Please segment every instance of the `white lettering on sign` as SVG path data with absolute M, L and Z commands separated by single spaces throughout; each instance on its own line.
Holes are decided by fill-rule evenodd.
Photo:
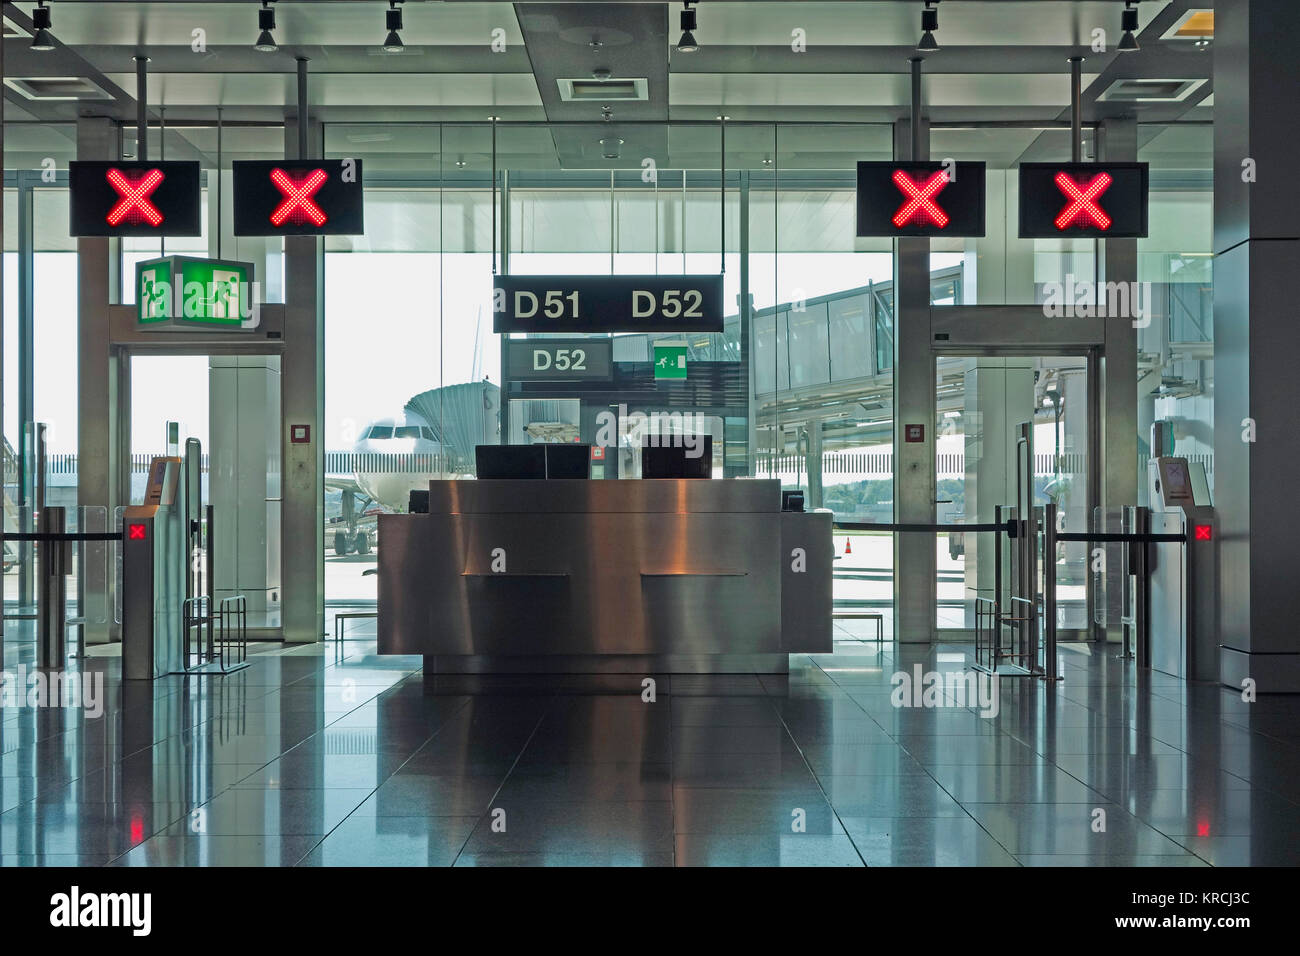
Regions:
M 530 292 L 520 290 L 515 292 L 515 299 L 514 312 L 517 318 L 529 318 L 536 314 L 538 307 L 538 301 L 537 296 Z M 524 303 L 528 303 L 527 307 Z
M 632 290 L 632 314 L 634 318 L 644 318 L 657 314 L 669 319 L 681 318 L 702 318 L 703 293 L 696 289 L 680 290 L 663 290 L 662 298 L 656 298 L 654 293 L 644 290 Z
M 532 365 L 533 371 L 546 371 L 552 368 L 560 372 L 571 371 L 587 371 L 586 363 L 587 351 L 582 348 L 558 348 L 553 350 L 545 348 L 534 348 Z

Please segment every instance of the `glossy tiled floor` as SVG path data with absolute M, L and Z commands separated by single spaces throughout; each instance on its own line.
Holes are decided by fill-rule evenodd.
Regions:
M 1064 682 L 1055 689 L 1006 679 L 995 719 L 960 707 L 895 708 L 890 679 L 897 670 L 960 670 L 970 645 L 895 649 L 846 639 L 833 655 L 793 658 L 790 677 L 660 677 L 656 703 L 642 702 L 639 679 L 535 678 L 424 681 L 415 659 L 378 658 L 371 643 L 255 648 L 252 667 L 232 677 L 123 687 L 113 653 L 90 656 L 84 666 L 107 676 L 107 712 L 91 720 L 80 710 L 8 708 L 1 712 L 0 861 L 5 865 L 463 865 L 564 864 L 697 865 L 1215 865 L 1300 864 L 1300 700 L 1273 697 L 1250 705 L 1223 689 L 1135 675 L 1132 666 L 1082 647 L 1063 650 Z M 9 646 L 8 667 L 30 660 L 31 644 Z

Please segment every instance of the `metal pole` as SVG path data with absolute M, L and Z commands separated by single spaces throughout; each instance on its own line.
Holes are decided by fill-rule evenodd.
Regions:
M 38 666 L 42 668 L 62 668 L 66 660 L 65 638 L 66 620 L 65 542 L 60 541 L 42 541 L 40 545 L 41 567 L 41 584 L 38 595 Z M 66 528 L 66 512 L 64 507 L 42 507 L 38 529 L 44 534 L 63 534 Z
M 911 66 L 911 160 L 915 162 L 921 160 L 922 148 L 921 114 L 922 110 L 922 86 L 921 82 L 923 58 L 915 57 L 910 60 Z
M 1003 586 L 1002 562 L 1003 552 L 1003 537 L 1004 531 L 997 531 L 994 537 L 994 599 L 993 620 L 995 644 L 1001 633 L 1001 601 Z M 996 524 L 1003 527 L 1003 505 L 995 505 L 994 514 Z
M 726 154 L 726 144 L 725 140 L 726 134 L 726 116 L 722 114 L 719 118 L 720 134 L 720 268 L 720 273 L 725 274 L 725 248 L 726 238 L 725 219 L 726 215 L 725 204 Z
M 223 107 L 217 106 L 217 158 L 216 181 L 217 200 L 216 219 L 217 259 L 222 258 L 222 175 L 223 153 L 223 124 L 222 119 Z
M 1044 649 L 1044 679 L 1053 681 L 1059 679 L 1057 671 L 1056 568 L 1057 504 L 1049 503 L 1044 506 L 1043 537 L 1043 627 Z
M 1079 56 L 1068 58 L 1071 65 L 1071 162 L 1076 163 L 1081 162 L 1082 144 L 1081 87 L 1081 68 L 1084 57 Z
M 492 230 L 492 274 L 497 275 L 497 136 L 497 116 L 491 116 L 491 180 Z
M 148 160 L 147 135 L 147 64 L 149 60 L 148 56 L 138 55 L 134 57 L 136 65 L 136 92 L 137 160 L 142 163 Z
M 1137 666 L 1150 669 L 1149 611 L 1150 605 L 1149 584 L 1151 543 L 1146 541 L 1136 542 L 1134 619 L 1136 623 L 1135 632 L 1136 656 Z M 1135 520 L 1135 531 L 1140 534 L 1149 534 L 1151 525 L 1149 508 L 1138 506 L 1134 508 Z
M 297 56 L 297 123 L 298 160 L 304 160 L 308 158 L 308 66 L 309 58 L 302 56 Z

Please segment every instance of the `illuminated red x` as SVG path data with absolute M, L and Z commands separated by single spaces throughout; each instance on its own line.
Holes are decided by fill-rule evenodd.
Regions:
M 1194 539 L 1207 541 L 1212 540 L 1212 525 L 1196 525 L 1194 528 Z
M 271 225 L 278 227 L 288 222 L 295 225 L 310 224 L 317 227 L 323 226 L 328 218 L 324 212 L 311 198 L 323 185 L 328 177 L 324 170 L 317 168 L 304 175 L 294 176 L 279 168 L 273 168 L 269 177 L 285 197 L 270 216 Z
M 1054 223 L 1059 230 L 1063 230 L 1074 224 L 1091 225 L 1103 230 L 1110 228 L 1112 220 L 1095 201 L 1112 184 L 1112 177 L 1107 173 L 1099 173 L 1085 185 L 1080 184 L 1063 171 L 1056 174 L 1055 183 L 1064 195 L 1071 201 L 1057 218 Z
M 923 183 L 918 183 L 902 170 L 895 170 L 891 179 L 907 198 L 892 219 L 894 225 L 901 228 L 906 225 L 933 225 L 942 229 L 949 223 L 949 217 L 933 199 L 948 183 L 947 171 L 942 169 L 935 172 Z
M 128 525 L 128 540 L 146 540 L 146 525 L 141 523 L 132 523 Z
M 116 168 L 109 168 L 105 177 L 121 197 L 106 216 L 107 224 L 115 227 L 125 222 L 132 224 L 148 223 L 151 227 L 158 227 L 165 217 L 147 197 L 163 182 L 164 174 L 156 168 L 143 172 L 135 171 L 125 173 Z

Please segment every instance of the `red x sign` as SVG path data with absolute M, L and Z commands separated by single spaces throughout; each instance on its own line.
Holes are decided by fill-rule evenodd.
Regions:
M 285 197 L 270 215 L 270 223 L 278 228 L 287 222 L 296 225 L 310 224 L 316 227 L 324 226 L 328 218 L 326 214 L 311 198 L 326 182 L 328 175 L 323 169 L 317 168 L 306 174 L 295 176 L 279 168 L 273 168 L 270 174 L 270 179 Z
M 895 170 L 892 177 L 895 184 L 907 199 L 892 218 L 893 225 L 900 228 L 909 225 L 945 227 L 949 221 L 948 216 L 933 199 L 948 183 L 947 171 L 942 169 L 935 172 L 922 183 L 918 183 L 902 170 Z
M 128 540 L 146 540 L 146 525 L 142 523 L 130 523 L 128 526 Z
M 1070 201 L 1055 221 L 1055 225 L 1061 231 L 1075 224 L 1090 225 L 1102 230 L 1110 229 L 1112 220 L 1095 200 L 1112 184 L 1112 177 L 1104 172 L 1098 174 L 1085 185 L 1077 182 L 1063 170 L 1057 174 L 1054 181 L 1059 189 Z
M 163 222 L 164 216 L 147 197 L 162 183 L 164 176 L 161 170 L 155 168 L 142 172 L 125 173 L 116 168 L 110 168 L 105 174 L 108 182 L 119 195 L 119 199 L 106 216 L 108 225 L 115 227 L 125 222 L 132 224 L 146 223 L 157 228 Z
M 1212 540 L 1212 525 L 1194 525 L 1194 540 L 1202 541 L 1207 541 Z

